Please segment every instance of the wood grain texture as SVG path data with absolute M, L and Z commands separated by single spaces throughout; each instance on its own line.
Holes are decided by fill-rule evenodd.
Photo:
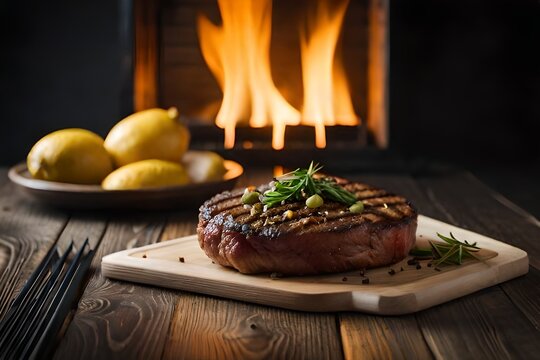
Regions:
M 432 358 L 431 351 L 424 339 L 423 335 L 414 315 L 391 317 L 369 316 L 356 313 L 345 313 L 340 315 L 340 327 L 344 354 L 347 359 L 411 358 L 412 354 L 418 354 L 417 358 Z M 410 176 L 364 174 L 355 176 L 349 176 L 349 178 L 378 186 L 405 196 L 409 199 L 424 213 L 433 216 L 433 209 L 414 180 Z
M 227 300 L 193 295 L 181 295 L 179 300 L 172 324 L 170 337 L 164 355 L 166 359 L 184 358 L 189 359 L 286 359 L 290 358 L 301 359 L 325 359 L 342 358 L 334 314 L 314 314 L 293 312 Z
M 540 274 L 535 266 L 526 276 L 410 316 L 384 317 L 345 313 L 340 315 L 300 313 L 192 294 L 105 280 L 100 274 L 99 263 L 102 255 L 115 251 L 193 233 L 196 223 L 196 211 L 149 215 L 144 214 L 122 217 L 112 214 L 76 214 L 69 218 L 67 214 L 40 206 L 17 194 L 11 184 L 0 187 L 0 239 L 4 241 L 0 253 L 0 301 L 12 298 L 46 251 L 57 239 L 62 246 L 73 238 L 78 242 L 88 233 L 95 242 L 102 237 L 92 268 L 93 272 L 74 317 L 55 354 L 56 358 L 108 358 L 213 357 L 255 357 L 328 358 L 345 356 L 349 358 L 431 358 L 535 358 L 540 351 L 538 341 L 540 317 L 538 303 Z M 534 221 L 504 204 L 494 193 L 469 175 L 421 178 L 417 180 L 407 176 L 362 174 L 358 178 L 403 194 L 412 200 L 422 213 L 526 248 L 531 256 L 531 263 L 536 260 L 534 238 L 538 239 Z M 250 173 L 241 180 L 240 186 L 268 181 L 272 174 L 268 171 Z M 10 246 L 15 246 L 18 270 L 7 275 Z M 343 338 L 343 351 L 340 345 L 339 333 Z M 168 227 L 162 232 L 165 219 Z
M 421 328 L 428 343 L 436 358 L 443 359 L 503 359 L 516 358 L 531 359 L 536 357 L 540 350 L 540 345 L 533 339 L 538 339 L 538 330 L 523 316 L 519 312 L 505 294 L 499 287 L 493 287 L 475 294 L 450 303 L 421 312 L 417 315 Z
M 525 288 L 519 284 L 535 282 L 528 273 L 524 278 L 511 281 L 501 286 L 492 287 L 458 300 L 418 313 L 417 318 L 425 338 L 436 357 L 441 358 L 507 358 L 509 354 L 523 358 L 531 358 L 540 352 L 540 343 L 532 340 L 540 335 L 538 328 L 537 285 L 530 288 Z M 538 231 L 530 221 L 502 205 L 492 196 L 492 192 L 467 172 L 450 175 L 426 178 L 421 178 L 419 183 L 427 198 L 435 207 L 434 212 L 448 221 L 520 247 L 528 251 L 533 250 L 529 254 L 531 264 L 538 261 L 535 253 L 536 247 L 531 241 L 539 238 Z M 467 350 L 458 353 L 460 347 Z
M 91 249 L 97 249 L 104 234 L 107 224 L 107 220 L 101 216 L 89 214 L 90 213 L 72 213 L 66 226 L 63 230 L 57 242 L 57 244 L 60 250 L 64 250 L 72 240 L 77 248 L 82 245 L 87 238 Z
M 72 215 L 39 205 L 27 199 L 14 189 L 14 184 L 6 184 L 0 192 L 3 208 L 0 214 L 0 238 L 1 248 L 9 249 L 6 267 L 2 267 L 0 279 L 0 302 L 1 306 L 0 317 L 14 297 L 48 250 L 56 243 L 61 250 L 65 250 L 70 242 L 73 240 L 77 249 L 87 237 L 92 248 L 97 247 L 105 228 L 106 222 L 98 217 L 85 214 L 78 214 Z
M 531 322 L 538 332 L 540 329 L 540 271 L 534 267 L 530 267 L 528 274 L 519 278 L 503 283 L 501 286 L 504 291 L 515 305 L 520 309 Z
M 317 314 L 301 313 L 272 308 L 223 299 L 204 296 L 186 292 L 181 292 L 179 297 L 163 357 L 170 359 L 180 358 L 197 359 L 284 358 L 323 359 L 342 358 L 342 354 L 335 314 Z M 196 229 L 197 214 L 182 214 L 170 217 L 163 236 L 164 240 L 193 234 Z M 240 179 L 239 187 L 267 182 L 272 175 L 270 170 L 248 173 Z
M 429 359 L 433 357 L 421 333 L 414 315 L 399 316 L 399 318 L 393 317 L 387 317 L 342 313 L 340 317 L 341 339 L 342 337 L 345 359 L 407 359 L 411 358 L 424 359 Z
M 160 241 L 165 241 L 188 235 L 196 234 L 196 230 L 198 221 L 198 212 L 194 211 L 189 212 L 175 213 L 169 215 L 167 220 L 167 224 L 162 234 Z
M 500 354 L 512 354 L 515 349 L 512 341 L 518 342 L 522 341 L 528 344 L 523 350 L 530 351 L 535 342 L 530 340 L 536 337 L 534 324 L 538 324 L 538 306 L 535 306 L 535 291 L 517 284 L 525 280 L 519 279 L 503 284 L 506 293 L 512 288 L 518 288 L 516 299 L 513 304 L 507 296 L 501 296 L 502 292 L 501 287 L 493 287 L 458 300 L 417 313 L 418 326 L 432 353 L 438 358 L 455 358 L 458 354 L 454 351 L 462 346 L 467 348 L 467 353 L 458 355 L 472 358 L 490 358 L 494 353 L 493 349 L 501 349 Z M 447 181 L 448 177 L 423 178 L 419 182 L 410 177 L 393 175 L 377 176 L 362 175 L 361 180 L 381 186 L 404 195 L 414 202 L 421 213 L 488 235 L 501 240 L 506 239 L 483 225 L 494 214 L 488 209 L 489 214 L 482 213 L 471 216 L 468 209 L 477 203 L 480 208 L 485 207 L 489 208 L 496 205 L 494 200 L 479 187 L 477 181 L 466 175 L 460 175 Z M 533 332 L 522 333 L 521 339 L 511 339 L 517 333 L 511 326 L 507 327 L 506 322 L 517 324 Z M 505 309 L 496 313 L 504 313 L 504 317 L 494 318 L 482 308 L 498 308 Z M 491 330 L 497 333 L 496 337 L 474 335 L 484 333 Z M 385 349 L 384 345 L 374 344 L 369 347 Z M 370 334 L 360 333 L 360 339 L 366 338 Z M 366 320 L 358 317 L 353 321 L 361 322 Z M 513 218 L 519 224 L 526 220 Z M 487 329 L 482 325 L 487 323 L 491 328 Z M 472 214 L 480 211 L 472 209 Z M 531 356 L 535 352 L 525 352 Z M 391 354 L 399 358 L 399 354 Z M 411 336 L 409 331 L 406 336 Z
M 11 183 L 7 183 L 0 188 L 1 203 L 0 208 L 0 318 L 4 315 L 11 302 L 32 272 L 58 238 L 68 220 L 68 216 L 61 212 L 50 209 L 44 208 L 22 196 Z
M 247 276 L 213 263 L 200 248 L 196 235 L 190 235 L 174 240 L 123 251 L 103 257 L 101 270 L 105 276 L 115 279 L 172 288 L 243 301 L 295 310 L 310 311 L 365 311 L 378 314 L 407 314 L 439 304 L 520 275 L 528 270 L 526 253 L 511 246 L 420 215 L 417 232 L 423 247 L 429 246 L 426 239 L 434 239 L 436 233 L 451 231 L 459 237 L 466 237 L 484 249 L 477 253 L 478 258 L 491 259 L 485 263 L 468 259 L 462 266 L 445 266 L 438 272 L 424 265 L 421 271 L 409 266 L 406 259 L 392 267 L 400 272 L 393 277 L 388 274 L 389 267 L 381 267 L 367 271 L 370 281 L 369 285 L 362 285 L 363 278 L 356 272 L 285 278 L 275 281 L 264 275 Z
M 519 247 L 527 252 L 530 258 L 530 264 L 540 270 L 540 223 L 531 217 L 525 217 L 497 200 L 500 196 L 469 173 L 461 173 L 420 179 L 420 184 L 425 191 L 430 201 L 440 205 L 441 214 L 453 223 L 468 229 L 486 234 L 486 235 Z
M 101 358 L 140 358 L 149 359 L 160 358 L 174 308 L 173 293 L 167 290 L 108 280 L 101 275 L 100 268 L 101 257 L 106 254 L 124 249 L 154 242 L 158 240 L 164 225 L 164 217 L 157 214 L 135 214 L 129 217 L 117 218 L 110 221 L 92 264 L 94 272 L 81 299 L 76 313 L 56 351 L 55 358 L 64 359 L 72 359 L 74 353 L 80 358 L 90 359 Z
M 523 214 L 500 200 L 502 196 L 493 191 L 470 174 L 465 173 L 458 176 L 432 179 L 421 179 L 429 196 L 434 199 L 441 199 L 445 204 L 446 211 L 453 211 L 449 216 L 454 222 L 520 247 L 528 252 L 531 266 L 530 272 L 522 278 L 502 284 L 502 288 L 510 299 L 525 315 L 538 331 L 540 322 L 540 308 L 538 304 L 539 289 L 538 284 L 540 277 L 538 268 L 540 261 L 538 253 L 539 249 L 540 227 L 529 214 Z M 456 188 L 465 190 L 461 197 L 456 194 Z M 465 207 L 467 211 L 458 211 Z

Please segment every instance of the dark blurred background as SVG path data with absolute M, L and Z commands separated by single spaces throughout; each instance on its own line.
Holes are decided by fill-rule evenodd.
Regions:
M 536 0 L 460 0 L 456 1 L 392 0 L 390 14 L 391 19 L 390 104 L 391 151 L 406 159 L 449 164 L 470 170 L 489 184 L 529 210 L 538 213 L 539 208 L 540 144 L 540 2 Z M 24 159 L 32 144 L 48 132 L 65 127 L 84 127 L 103 135 L 121 118 L 131 112 L 131 70 L 129 25 L 120 14 L 131 9 L 131 0 L 95 0 L 5 1 L 0 2 L 0 23 L 2 27 L 2 54 L 0 58 L 0 165 L 9 166 Z M 507 190 L 512 187 L 528 190 Z

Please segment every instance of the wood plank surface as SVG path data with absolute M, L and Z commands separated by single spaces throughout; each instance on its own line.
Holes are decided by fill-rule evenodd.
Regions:
M 335 314 L 325 314 L 301 313 L 211 297 L 188 294 L 179 297 L 171 329 L 171 333 L 163 356 L 168 359 L 182 358 L 191 359 L 284 359 L 288 358 L 303 359 L 324 359 L 343 358 L 336 327 Z
M 508 358 L 534 358 L 540 351 L 540 325 L 538 250 L 539 228 L 534 219 L 518 211 L 469 174 L 412 178 L 404 175 L 363 175 L 355 177 L 405 195 L 415 203 L 423 214 L 449 222 L 518 246 L 529 252 L 532 267 L 530 273 L 520 278 L 409 316 L 385 317 L 346 313 L 338 314 L 318 314 L 294 312 L 184 292 L 179 292 L 109 280 L 102 277 L 99 265 L 102 256 L 112 252 L 194 233 L 197 212 L 113 214 L 69 213 L 42 207 L 15 191 L 12 185 L 0 179 L 0 316 L 18 290 L 52 244 L 58 242 L 61 248 L 73 239 L 77 244 L 88 236 L 98 250 L 92 266 L 88 283 L 72 320 L 68 318 L 66 330 L 54 355 L 58 358 L 119 358 L 244 358 L 248 357 L 287 358 Z M 239 186 L 268 181 L 272 174 L 267 171 L 248 174 Z
M 164 353 L 164 358 L 211 359 L 275 358 L 327 359 L 342 358 L 342 354 L 335 314 L 317 314 L 296 312 L 224 299 L 199 295 L 182 291 L 179 296 Z M 163 240 L 175 238 L 196 233 L 197 213 L 181 216 L 171 216 L 164 232 Z M 268 182 L 272 177 L 271 171 L 246 173 L 237 186 L 243 186 Z
M 432 353 L 426 342 L 414 315 L 394 317 L 384 317 L 353 313 L 342 313 L 340 317 L 340 327 L 344 353 L 346 359 L 372 359 L 387 358 L 404 359 L 411 358 L 427 359 L 432 358 Z M 428 203 L 416 183 L 411 177 L 402 175 L 374 175 L 370 174 L 356 175 L 344 175 L 355 181 L 361 181 L 378 186 L 405 196 L 413 202 L 424 213 L 432 217 L 434 208 Z
M 5 183 L 0 189 L 1 204 L 0 209 L 0 318 L 5 314 L 11 302 L 30 275 L 40 262 L 50 248 L 56 241 L 68 221 L 68 216 L 61 212 L 45 208 L 22 196 L 11 183 Z
M 499 286 L 492 287 L 471 295 L 417 314 L 417 318 L 426 340 L 435 356 L 439 358 L 506 358 L 510 355 L 521 358 L 534 358 L 540 351 L 540 343 L 530 339 L 540 336 L 538 325 L 537 285 L 527 289 L 512 282 Z M 437 207 L 439 215 L 448 221 L 472 230 L 518 246 L 529 252 L 531 264 L 537 263 L 536 246 L 530 241 L 540 238 L 538 230 L 529 220 L 513 212 L 495 199 L 490 190 L 466 172 L 452 175 L 420 178 L 419 183 L 429 200 Z M 522 283 L 532 281 L 532 274 L 526 274 Z M 525 235 L 530 236 L 528 240 L 521 238 Z
M 432 354 L 423 337 L 414 315 L 409 315 L 397 317 L 389 317 L 375 316 L 352 313 L 344 313 L 340 315 L 340 322 L 341 334 L 345 359 L 408 359 L 412 358 L 423 359 L 428 359 L 433 358 Z
M 60 250 L 64 250 L 72 240 L 76 248 L 82 245 L 87 238 L 91 249 L 97 249 L 104 234 L 107 224 L 107 220 L 99 216 L 86 213 L 71 213 L 69 221 L 63 230 L 57 242 L 57 244 Z
M 5 183 L 0 191 L 0 196 L 2 207 L 0 214 L 0 240 L 2 250 L 8 248 L 6 267 L 2 266 L 0 285 L 0 303 L 2 307 L 0 317 L 6 311 L 11 299 L 15 297 L 19 290 L 46 253 L 54 244 L 58 244 L 60 249 L 64 250 L 73 239 L 77 249 L 87 237 L 92 247 L 96 247 L 103 233 L 106 223 L 87 214 L 71 215 L 62 211 L 44 207 L 34 201 L 27 198 L 10 183 Z
M 531 341 L 535 333 L 538 339 L 538 332 L 525 316 L 519 312 L 500 287 L 496 286 L 479 292 L 473 295 L 418 313 L 417 317 L 425 337 L 436 358 L 443 359 L 503 359 L 516 358 L 531 359 L 538 355 L 539 347 L 538 342 Z
M 159 238 L 164 225 L 164 218 L 158 214 L 146 214 L 138 213 L 121 217 L 114 217 L 110 220 L 92 265 L 94 273 L 88 284 L 80 301 L 79 306 L 58 347 L 54 357 L 60 359 L 72 359 L 75 353 L 80 359 L 131 358 L 155 359 L 160 358 L 175 305 L 173 292 L 163 289 L 134 285 L 134 284 L 108 280 L 101 275 L 100 264 L 102 256 L 112 252 L 156 242 Z
M 349 274 L 335 274 L 287 278 L 273 281 L 267 276 L 247 276 L 212 263 L 199 246 L 196 235 L 185 236 L 178 239 L 119 252 L 102 258 L 102 273 L 109 278 L 176 289 L 288 309 L 304 311 L 365 311 L 383 315 L 412 313 L 453 299 L 520 275 L 528 271 L 526 253 L 509 245 L 467 231 L 419 214 L 417 234 L 424 247 L 428 246 L 427 239 L 437 237 L 433 234 L 451 231 L 461 237 L 466 236 L 469 242 L 476 242 L 484 249 L 477 253 L 478 258 L 491 259 L 486 263 L 468 259 L 463 265 L 443 266 L 440 273 L 424 266 L 420 271 L 408 265 L 406 260 L 392 267 L 399 270 L 401 266 L 405 270 L 394 277 L 388 274 L 389 266 L 367 270 L 370 285 L 361 285 L 362 278 L 357 271 Z M 180 255 L 185 259 L 180 262 Z M 345 275 L 348 281 L 343 281 Z
M 538 332 L 540 329 L 540 271 L 531 266 L 527 275 L 502 284 L 501 287 L 514 304 L 520 309 L 531 322 Z
M 530 258 L 530 264 L 540 270 L 540 222 L 531 217 L 526 217 L 500 202 L 501 195 L 497 194 L 469 173 L 449 174 L 444 176 L 424 177 L 420 179 L 420 184 L 430 199 L 435 204 L 445 204 L 441 208 L 441 212 L 454 223 L 465 228 L 480 232 L 496 239 L 519 247 L 527 252 Z
M 515 302 L 517 306 L 506 296 L 499 296 L 503 293 L 500 287 L 493 287 L 472 295 L 421 312 L 416 315 L 418 326 L 433 355 L 438 358 L 453 358 L 457 356 L 455 344 L 463 344 L 469 352 L 459 357 L 474 358 L 489 358 L 493 356 L 493 349 L 501 349 L 500 354 L 513 353 L 515 343 L 519 343 L 520 339 L 511 338 L 517 333 L 514 328 L 507 327 L 505 323 L 514 321 L 525 329 L 534 332 L 538 323 L 538 307 L 534 299 L 537 291 L 519 286 L 519 296 Z M 503 240 L 499 234 L 494 234 L 480 224 L 486 221 L 485 215 L 478 215 L 482 220 L 477 220 L 462 209 L 468 205 L 451 207 L 461 200 L 461 193 L 465 192 L 469 196 L 473 196 L 466 187 L 471 186 L 476 187 L 476 181 L 462 174 L 459 181 L 459 185 L 455 185 L 457 179 L 448 182 L 447 186 L 455 186 L 451 192 L 446 187 L 436 188 L 434 184 L 439 185 L 440 178 L 416 180 L 402 176 L 391 175 L 387 176 L 360 176 L 364 181 L 381 186 L 404 195 L 413 201 L 421 213 Z M 352 348 L 351 353 L 358 353 L 367 349 L 393 349 L 385 344 L 371 344 L 363 339 L 370 339 L 367 333 L 360 337 L 361 341 L 348 341 Z M 343 335 L 345 326 L 353 324 L 357 328 L 361 328 L 366 319 L 359 317 L 349 319 L 342 316 L 342 336 L 344 340 L 344 353 L 348 354 L 347 337 Z M 529 344 L 530 333 L 521 336 L 521 341 L 528 343 L 522 350 L 530 355 L 539 350 L 535 343 Z M 478 196 L 483 198 L 478 200 L 486 207 L 497 206 L 496 201 L 482 191 Z M 477 337 L 477 333 L 483 334 L 487 330 L 481 325 L 488 323 L 499 335 L 495 337 Z M 496 319 L 481 308 L 504 308 Z M 460 314 L 470 314 L 470 316 L 450 322 L 444 319 L 453 318 Z M 528 220 L 514 219 L 518 228 Z M 517 286 L 512 281 L 503 285 L 504 289 Z M 403 357 L 400 353 L 391 352 L 392 357 Z M 470 303 L 477 304 L 477 308 L 471 308 Z M 384 337 L 376 337 L 380 343 Z M 411 333 L 407 332 L 404 336 L 408 337 Z M 465 223 L 462 218 L 468 219 Z M 401 344 L 401 348 L 407 345 Z
M 434 179 L 420 179 L 429 196 L 434 199 L 441 199 L 452 214 L 448 215 L 451 220 L 459 225 L 488 235 L 526 250 L 529 255 L 530 267 L 530 273 L 522 278 L 502 284 L 502 288 L 511 300 L 525 315 L 538 330 L 540 322 L 540 307 L 538 303 L 539 287 L 539 268 L 540 260 L 538 255 L 540 239 L 540 226 L 537 219 L 528 214 L 524 215 L 506 202 L 501 202 L 501 196 L 479 181 L 468 172 L 459 176 L 438 178 Z M 457 195 L 455 187 L 463 189 L 463 193 Z M 460 209 L 468 209 L 461 212 Z

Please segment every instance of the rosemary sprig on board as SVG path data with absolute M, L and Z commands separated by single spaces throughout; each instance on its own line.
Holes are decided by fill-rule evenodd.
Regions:
M 466 241 L 459 241 L 450 231 L 450 238 L 439 233 L 437 235 L 444 243 L 435 242 L 430 240 L 429 242 L 431 247 L 434 258 L 433 265 L 448 264 L 456 264 L 461 265 L 464 258 L 471 257 L 478 258 L 473 254 L 481 249 L 476 244 L 476 242 L 472 244 Z
M 283 175 L 276 179 L 272 190 L 265 192 L 261 202 L 270 208 L 283 202 L 298 201 L 302 201 L 311 196 L 317 194 L 323 198 L 341 203 L 349 206 L 355 204 L 357 200 L 355 195 L 337 184 L 333 178 L 315 178 L 314 175 L 323 168 L 312 161 L 308 169 L 297 169 L 292 172 Z

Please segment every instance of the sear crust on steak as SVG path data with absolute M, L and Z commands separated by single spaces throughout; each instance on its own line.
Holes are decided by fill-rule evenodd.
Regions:
M 414 207 L 404 198 L 364 184 L 339 179 L 340 184 L 364 203 L 364 211 L 360 214 L 349 212 L 347 206 L 336 202 L 328 202 L 316 209 L 307 208 L 303 202 L 288 203 L 257 214 L 251 214 L 250 207 L 241 203 L 242 188 L 216 195 L 201 206 L 197 231 L 200 246 L 210 258 L 220 265 L 234 268 L 246 274 L 275 272 L 286 275 L 305 275 L 348 271 L 392 264 L 405 258 L 416 241 L 417 213 Z M 284 214 L 287 210 L 292 210 L 292 217 Z M 263 192 L 266 188 L 262 186 L 258 189 Z

